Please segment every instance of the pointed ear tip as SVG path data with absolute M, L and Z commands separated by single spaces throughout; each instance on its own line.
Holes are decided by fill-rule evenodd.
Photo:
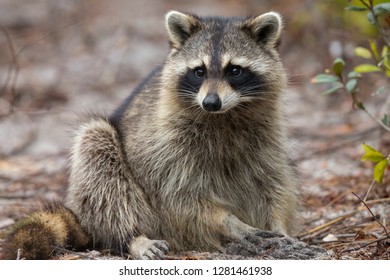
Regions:
M 168 17 L 172 15 L 173 14 L 175 14 L 180 13 L 178 11 L 174 10 L 168 10 L 170 11 L 166 12 L 165 16 Z
M 172 10 L 168 11 L 165 15 L 165 19 L 167 22 L 169 18 L 176 17 L 181 17 L 186 15 L 182 13 L 175 10 Z
M 273 11 L 266 13 L 260 16 L 262 17 L 266 17 L 264 16 L 276 18 L 279 23 L 279 25 L 283 25 L 283 21 L 282 16 L 280 13 Z
M 166 12 L 165 17 L 165 21 L 169 21 L 167 20 L 173 15 L 177 13 L 178 13 L 178 12 L 174 10 L 169 10 L 171 11 Z

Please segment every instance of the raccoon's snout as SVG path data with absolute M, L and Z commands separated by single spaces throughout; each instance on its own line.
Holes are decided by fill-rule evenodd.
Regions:
M 217 93 L 211 93 L 213 94 L 208 94 L 204 99 L 202 103 L 203 108 L 207 111 L 211 112 L 215 112 L 220 110 L 222 106 L 222 102 L 220 98 Z

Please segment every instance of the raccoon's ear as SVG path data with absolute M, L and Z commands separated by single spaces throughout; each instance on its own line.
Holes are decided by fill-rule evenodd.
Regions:
M 282 29 L 282 18 L 278 13 L 274 12 L 271 12 L 260 15 L 255 18 L 248 19 L 244 24 L 244 29 L 250 32 L 250 33 L 256 41 L 270 47 L 276 47 L 280 41 L 280 37 Z
M 190 36 L 200 29 L 200 22 L 198 18 L 192 15 L 188 14 L 181 13 L 176 11 L 171 11 L 166 14 L 165 19 L 165 23 L 171 45 L 172 47 L 176 48 L 180 48 Z

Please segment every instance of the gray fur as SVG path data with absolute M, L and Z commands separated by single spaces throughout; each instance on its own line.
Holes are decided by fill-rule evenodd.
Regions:
M 156 71 L 134 95 L 130 104 L 110 121 L 101 117 L 95 117 L 81 125 L 77 132 L 72 150 L 71 179 L 66 205 L 73 210 L 80 219 L 82 225 L 93 237 L 95 242 L 107 248 L 126 249 L 127 244 L 135 258 L 161 258 L 166 252 L 167 248 L 161 240 L 166 240 L 172 250 L 213 250 L 222 248 L 223 240 L 242 240 L 263 231 L 272 231 L 286 235 L 292 235 L 297 225 L 298 207 L 298 197 L 297 184 L 292 166 L 289 161 L 283 120 L 281 95 L 286 83 L 285 73 L 274 46 L 280 37 L 281 23 L 279 14 L 271 13 L 248 19 L 203 18 L 171 11 L 166 18 L 166 24 L 171 44 L 171 50 L 161 70 Z M 267 90 L 259 90 L 248 95 L 233 89 L 221 76 L 227 63 L 237 64 L 250 70 L 264 79 Z M 199 91 L 192 93 L 178 91 L 178 84 L 185 71 L 195 67 L 203 63 L 209 72 Z M 216 91 L 223 102 L 220 112 L 210 113 L 202 109 L 201 101 L 211 91 Z M 259 34 L 265 35 L 264 40 L 257 40 Z M 262 29 L 270 32 L 258 33 Z

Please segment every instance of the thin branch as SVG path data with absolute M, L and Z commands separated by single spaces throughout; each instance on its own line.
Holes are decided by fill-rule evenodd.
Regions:
M 361 202 L 362 202 L 367 209 L 375 220 L 384 230 L 388 238 L 389 236 L 390 238 L 389 232 L 388 232 L 386 227 L 383 224 L 373 213 L 366 203 L 356 194 L 353 191 L 352 194 L 356 196 L 359 200 Z
M 362 110 L 373 120 L 377 123 L 384 129 L 389 132 L 390 132 L 390 127 L 386 125 L 375 117 L 373 114 L 368 111 L 365 107 L 362 108 L 358 107 Z
M 359 250 L 372 244 L 385 240 L 390 238 L 390 236 L 385 236 L 380 238 L 379 238 L 373 241 L 368 242 L 360 246 L 354 248 L 346 249 L 340 252 L 342 253 L 346 253 L 354 251 Z
M 374 5 L 374 1 L 372 0 L 368 0 L 368 2 L 367 4 L 364 0 L 360 0 L 361 3 L 369 10 L 373 17 L 375 26 L 379 31 L 383 40 L 388 47 L 390 46 L 390 44 L 382 26 L 379 23 L 377 15 L 375 14 Z
M 390 202 L 390 197 L 386 197 L 388 198 L 383 198 L 377 199 L 366 201 L 366 204 L 372 204 L 384 202 Z
M 316 227 L 299 236 L 299 238 L 302 238 L 308 235 L 312 234 L 321 230 L 332 225 L 341 221 L 352 216 L 362 210 L 355 210 L 348 213 L 342 215 L 326 223 Z
M 368 190 L 363 200 L 365 203 L 367 199 L 369 194 L 370 193 L 372 188 L 374 185 L 376 181 L 377 180 L 373 179 L 371 184 L 370 185 Z

